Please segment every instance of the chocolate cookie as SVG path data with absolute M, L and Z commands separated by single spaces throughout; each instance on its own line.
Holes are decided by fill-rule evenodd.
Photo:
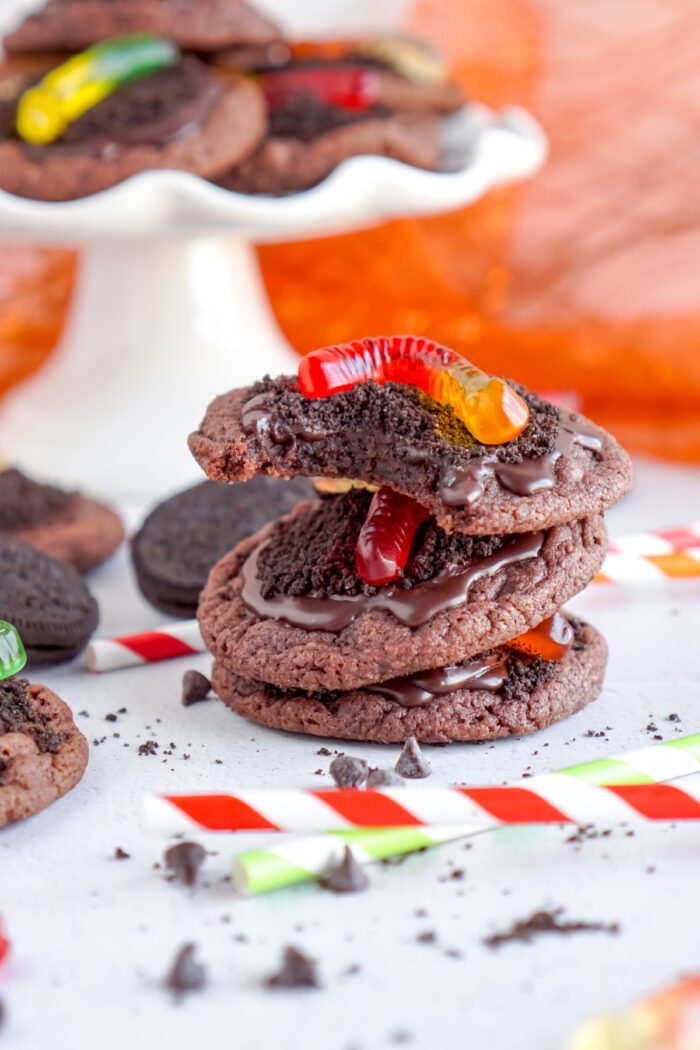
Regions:
M 147 33 L 170 39 L 185 49 L 202 52 L 214 51 L 234 45 L 262 45 L 279 38 L 281 32 L 272 21 L 241 0 L 50 0 L 41 10 L 28 16 L 15 31 L 4 38 L 3 45 L 8 54 L 34 52 L 79 51 L 110 36 L 138 33 Z
M 303 479 L 287 481 L 259 476 L 245 484 L 227 485 L 205 482 L 179 493 L 157 506 L 148 516 L 133 540 L 132 559 L 140 591 L 149 602 L 166 613 L 175 616 L 194 617 L 198 600 L 212 566 L 235 545 L 261 528 L 268 522 L 288 512 L 301 500 L 314 496 L 313 484 Z
M 579 621 L 575 626 L 575 643 L 567 655 L 559 662 L 531 661 L 497 651 L 490 657 L 505 663 L 505 672 L 488 680 L 488 688 L 483 687 L 484 676 L 473 679 L 471 687 L 456 689 L 410 707 L 394 698 L 391 688 L 367 687 L 339 693 L 306 693 L 297 689 L 283 690 L 236 675 L 219 662 L 215 666 L 213 683 L 221 699 L 237 713 L 268 727 L 319 736 L 384 743 L 402 743 L 411 735 L 424 744 L 475 741 L 523 734 L 542 729 L 581 709 L 601 692 L 607 653 L 606 641 L 592 627 Z
M 0 618 L 14 624 L 22 637 L 30 664 L 39 665 L 57 664 L 70 660 L 83 649 L 98 623 L 98 607 L 75 569 L 46 555 L 12 536 L 0 532 Z
M 12 467 L 0 473 L 0 531 L 8 533 L 51 556 L 71 565 L 80 572 L 85 572 L 104 562 L 119 546 L 124 538 L 124 527 L 117 513 L 106 505 L 54 486 L 37 482 Z
M 609 434 L 578 414 L 564 412 L 517 386 L 530 406 L 530 423 L 520 436 L 504 446 L 484 446 L 474 439 L 452 411 L 407 385 L 366 383 L 328 398 L 309 399 L 301 395 L 295 377 L 279 377 L 225 394 L 212 402 L 198 431 L 190 436 L 190 449 L 212 480 L 239 481 L 257 474 L 357 478 L 410 495 L 429 510 L 444 528 L 477 535 L 528 532 L 601 512 L 630 490 L 632 470 L 628 455 Z
M 277 69 L 267 76 L 262 70 L 262 87 L 267 91 L 270 110 L 268 136 L 258 150 L 219 181 L 221 185 L 238 192 L 280 194 L 312 187 L 324 179 L 344 160 L 361 155 L 385 156 L 421 168 L 432 170 L 440 167 L 445 147 L 442 117 L 458 110 L 464 103 L 462 88 L 447 79 L 430 82 L 415 82 L 376 61 L 368 64 L 360 56 L 339 62 L 294 61 L 285 69 Z M 371 104 L 366 103 L 367 86 L 357 88 L 357 104 L 339 105 L 327 83 L 315 92 L 312 79 L 298 91 L 293 90 L 280 97 L 275 92 L 274 81 L 268 86 L 269 77 L 283 77 L 297 76 L 342 78 L 352 84 L 353 77 L 371 77 Z M 220 61 L 231 63 L 236 57 L 231 54 Z
M 68 792 L 81 780 L 88 761 L 88 743 L 74 723 L 72 713 L 67 705 L 45 686 L 14 678 L 0 683 L 0 828 L 37 813 Z
M 594 516 L 527 535 L 472 537 L 461 535 L 448 536 L 432 522 L 421 528 L 403 579 L 382 589 L 369 587 L 354 576 L 354 550 L 369 499 L 367 493 L 357 492 L 300 505 L 285 519 L 242 542 L 214 567 L 201 597 L 198 616 L 205 643 L 213 654 L 219 680 L 225 669 L 239 675 L 306 690 L 349 689 L 423 669 L 458 662 L 510 640 L 550 615 L 588 583 L 603 563 L 607 538 L 602 517 Z
M 258 86 L 250 79 L 220 75 L 194 57 L 184 57 L 178 65 L 128 82 L 73 122 L 56 142 L 43 146 L 32 145 L 18 138 L 15 128 L 17 104 L 23 92 L 38 78 L 34 66 L 24 79 L 20 74 L 0 81 L 0 188 L 22 196 L 50 201 L 75 199 L 102 191 L 138 173 L 154 169 L 177 169 L 208 177 L 216 176 L 247 156 L 260 142 L 266 127 L 264 99 Z
M 254 194 L 280 195 L 313 187 L 322 181 L 344 161 L 354 156 L 367 155 L 384 156 L 422 169 L 433 170 L 439 167 L 443 151 L 443 144 L 440 118 L 430 114 L 389 114 L 341 121 L 327 130 L 320 130 L 326 120 L 318 120 L 318 132 L 308 136 L 271 134 L 254 153 L 217 181 L 220 186 L 235 192 Z M 307 127 L 313 126 L 313 118 L 309 112 Z

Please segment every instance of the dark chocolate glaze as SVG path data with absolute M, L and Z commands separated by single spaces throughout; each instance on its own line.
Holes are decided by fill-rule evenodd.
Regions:
M 556 483 L 554 468 L 560 457 L 568 454 L 575 445 L 579 445 L 593 452 L 600 452 L 604 444 L 598 428 L 579 423 L 574 427 L 564 421 L 560 427 L 552 451 L 540 457 L 526 459 L 518 463 L 503 462 L 493 459 L 484 458 L 461 471 L 452 472 L 443 479 L 440 495 L 445 504 L 453 507 L 476 506 L 484 494 L 484 483 L 488 477 L 495 477 L 501 486 L 519 496 L 531 496 L 539 491 L 553 488 Z
M 474 559 L 467 567 L 440 573 L 433 578 L 407 589 L 392 584 L 371 595 L 333 596 L 323 598 L 276 595 L 263 598 L 257 571 L 258 557 L 265 544 L 258 547 L 245 562 L 241 571 L 243 583 L 241 597 L 245 605 L 258 617 L 282 620 L 293 626 L 311 630 L 339 632 L 352 623 L 360 614 L 376 608 L 390 612 L 405 626 L 416 628 L 428 623 L 435 615 L 463 604 L 467 599 L 470 588 L 479 579 L 493 575 L 507 566 L 536 557 L 540 552 L 544 538 L 543 531 L 516 536 L 490 556 Z
M 424 706 L 434 701 L 436 697 L 442 697 L 459 690 L 485 690 L 496 692 L 502 688 L 508 675 L 507 657 L 502 652 L 487 656 L 479 657 L 461 664 L 428 670 L 407 676 L 402 676 L 367 687 L 365 691 L 380 694 L 407 708 Z

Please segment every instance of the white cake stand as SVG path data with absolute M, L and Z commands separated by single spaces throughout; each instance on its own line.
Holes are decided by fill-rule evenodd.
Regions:
M 186 436 L 197 424 L 209 400 L 217 393 L 270 373 L 295 370 L 297 359 L 276 326 L 262 286 L 252 244 L 296 240 L 363 228 L 392 218 L 443 212 L 470 204 L 493 186 L 532 175 L 543 162 L 547 148 L 542 130 L 526 112 L 515 108 L 496 114 L 472 104 L 450 120 L 449 133 L 455 170 L 445 173 L 425 172 L 384 158 L 360 157 L 346 161 L 316 189 L 282 198 L 255 197 L 231 193 L 184 173 L 161 171 L 140 175 L 102 194 L 65 204 L 33 202 L 0 192 L 0 239 L 81 245 L 83 252 L 78 290 L 65 337 L 45 368 L 10 394 L 0 405 L 0 453 L 39 476 L 122 496 L 156 496 L 199 475 L 186 447 Z

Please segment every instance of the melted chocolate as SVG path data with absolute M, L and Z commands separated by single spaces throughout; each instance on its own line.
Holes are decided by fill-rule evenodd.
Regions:
M 402 676 L 367 687 L 366 691 L 383 695 L 404 707 L 409 708 L 424 706 L 434 701 L 436 697 L 441 697 L 459 690 L 485 690 L 496 692 L 502 688 L 508 675 L 507 658 L 501 653 L 473 659 L 464 663 L 430 670 L 407 676 Z
M 446 505 L 454 507 L 475 506 L 483 498 L 486 478 L 494 477 L 502 487 L 519 496 L 531 496 L 540 491 L 553 488 L 556 482 L 553 468 L 561 456 L 568 454 L 576 444 L 592 452 L 601 452 L 603 444 L 599 429 L 579 423 L 575 426 L 562 422 L 552 452 L 539 457 L 526 459 L 518 463 L 511 463 L 485 458 L 472 464 L 462 471 L 450 473 L 443 481 L 439 494 Z
M 475 559 L 465 568 L 446 570 L 431 579 L 406 589 L 393 584 L 381 589 L 378 593 L 320 598 L 310 596 L 274 595 L 264 599 L 257 570 L 259 554 L 267 544 L 260 545 L 246 561 L 241 571 L 243 583 L 241 597 L 245 605 L 259 617 L 282 620 L 293 626 L 311 630 L 338 632 L 350 625 L 361 614 L 376 608 L 391 612 L 401 623 L 412 628 L 422 626 L 439 613 L 464 604 L 473 583 L 482 578 L 491 576 L 507 566 L 536 557 L 540 552 L 544 538 L 543 531 L 515 537 L 490 556 Z

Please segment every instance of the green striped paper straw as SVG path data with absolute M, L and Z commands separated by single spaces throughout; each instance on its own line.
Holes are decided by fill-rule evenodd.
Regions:
M 485 814 L 482 827 L 476 829 L 472 823 L 468 829 L 457 827 L 392 827 L 381 829 L 349 829 L 282 843 L 273 848 L 242 851 L 233 858 L 232 884 L 242 894 L 255 895 L 317 879 L 341 860 L 346 846 L 350 848 L 356 861 L 363 865 L 455 840 L 487 830 L 494 825 Z M 564 776 L 571 777 L 597 785 L 641 784 L 669 781 L 697 771 L 700 764 L 700 732 L 590 762 L 567 767 L 554 773 L 528 779 L 528 786 L 536 787 L 538 783 Z

